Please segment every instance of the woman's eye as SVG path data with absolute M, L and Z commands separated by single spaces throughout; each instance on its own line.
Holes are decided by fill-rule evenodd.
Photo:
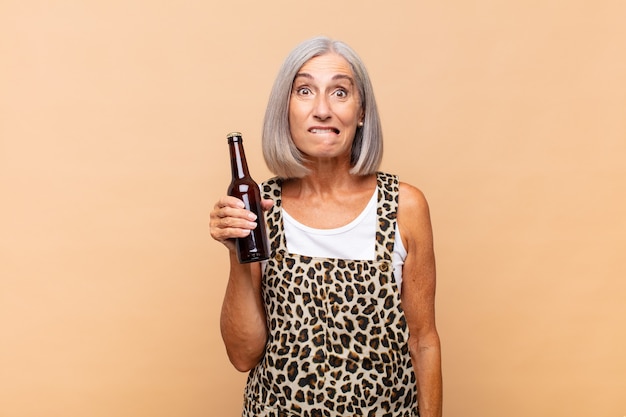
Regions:
M 340 89 L 336 91 L 335 94 L 338 98 L 346 98 L 348 94 L 347 91 L 343 90 L 344 89 Z
M 296 92 L 300 95 L 308 95 L 312 92 L 311 91 L 308 87 L 300 87 L 296 89 Z

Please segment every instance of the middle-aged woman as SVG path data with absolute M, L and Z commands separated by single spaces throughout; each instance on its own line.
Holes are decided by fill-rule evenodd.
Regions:
M 231 362 L 239 371 L 250 371 L 244 397 L 243 417 L 314 416 L 353 416 L 426 417 L 441 416 L 442 392 L 440 343 L 435 321 L 435 263 L 428 203 L 418 188 L 399 181 L 396 176 L 378 171 L 382 156 L 382 132 L 371 83 L 361 59 L 346 44 L 321 37 L 302 42 L 287 57 L 274 84 L 266 112 L 262 141 L 265 160 L 276 177 L 263 183 L 265 219 L 256 219 L 237 198 L 222 196 L 210 214 L 210 235 L 229 249 L 230 272 L 222 309 L 221 332 Z M 271 258 L 264 263 L 238 264 L 233 239 L 246 236 L 255 227 L 268 227 L 271 250 Z

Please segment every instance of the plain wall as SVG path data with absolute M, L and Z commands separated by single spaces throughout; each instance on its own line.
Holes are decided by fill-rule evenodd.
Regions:
M 227 251 L 208 236 L 208 212 L 229 183 L 226 133 L 235 130 L 243 132 L 250 166 L 257 181 L 270 176 L 260 155 L 260 130 L 269 90 L 283 57 L 300 41 L 321 33 L 347 42 L 357 50 L 368 66 L 382 115 L 386 144 L 383 167 L 422 189 L 430 200 L 438 265 L 438 320 L 444 351 L 445 416 L 486 417 L 517 416 L 622 416 L 626 414 L 626 58 L 626 4 L 621 1 L 599 0 L 378 2 L 359 0 L 305 2 L 277 1 L 19 1 L 0 1 L 0 417 L 187 417 L 239 415 L 245 377 L 229 365 L 219 334 L 219 311 L 227 277 Z

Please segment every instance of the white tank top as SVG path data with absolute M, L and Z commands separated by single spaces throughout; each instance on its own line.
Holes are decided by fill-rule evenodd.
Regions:
M 283 209 L 283 221 L 287 250 L 291 253 L 308 256 L 357 260 L 375 260 L 375 244 L 377 221 L 377 189 L 364 210 L 351 222 L 343 226 L 332 229 L 317 229 L 306 226 L 294 219 Z M 401 289 L 402 279 L 402 269 L 407 253 L 403 245 L 398 225 L 396 221 L 394 248 L 392 258 L 394 273 L 398 288 Z

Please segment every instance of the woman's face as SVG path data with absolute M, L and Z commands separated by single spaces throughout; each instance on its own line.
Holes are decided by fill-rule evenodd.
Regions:
M 352 69 L 346 60 L 338 54 L 330 53 L 309 60 L 301 67 L 294 79 L 289 106 L 289 120 L 291 136 L 297 148 L 311 159 L 320 159 L 350 157 L 351 148 L 358 124 L 364 118 L 357 86 Z

